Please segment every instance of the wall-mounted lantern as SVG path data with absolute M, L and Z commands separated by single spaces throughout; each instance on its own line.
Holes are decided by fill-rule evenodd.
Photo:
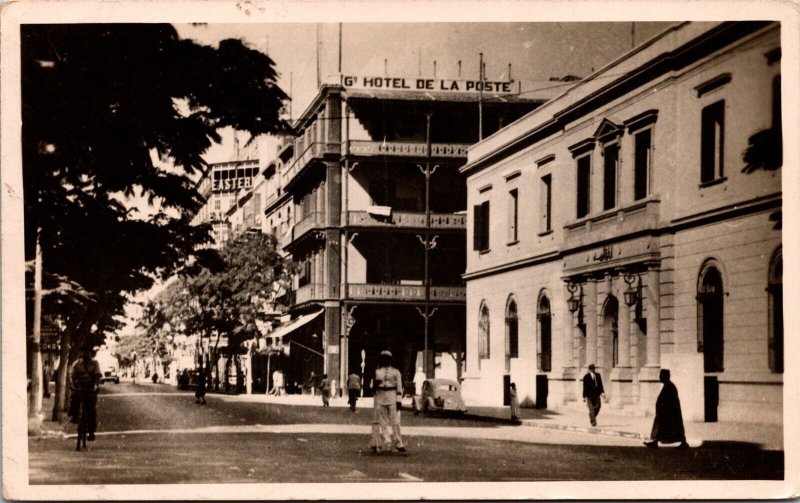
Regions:
M 624 280 L 628 287 L 623 294 L 625 302 L 629 307 L 631 307 L 637 304 L 639 300 L 639 285 L 634 286 L 634 283 L 640 276 L 625 272 L 624 276 Z
M 571 282 L 567 283 L 567 288 L 570 293 L 570 296 L 567 300 L 568 308 L 570 312 L 574 313 L 579 310 L 581 300 L 580 299 L 580 292 L 576 297 L 575 293 L 579 291 L 579 285 Z

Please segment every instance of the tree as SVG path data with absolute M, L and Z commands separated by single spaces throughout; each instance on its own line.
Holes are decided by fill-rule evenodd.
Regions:
M 282 132 L 288 127 L 279 117 L 286 95 L 277 87 L 274 63 L 268 56 L 250 49 L 237 40 L 225 40 L 216 49 L 180 39 L 172 26 L 160 24 L 99 24 L 43 25 L 22 25 L 22 134 L 26 259 L 33 259 L 36 239 L 40 239 L 48 274 L 58 274 L 93 294 L 95 302 L 82 310 L 54 313 L 66 319 L 66 339 L 73 354 L 82 339 L 99 337 L 116 328 L 128 293 L 149 288 L 157 278 L 172 274 L 208 236 L 208 229 L 191 227 L 191 217 L 203 203 L 193 180 L 206 165 L 202 156 L 211 144 L 220 140 L 218 129 L 230 126 L 253 135 Z M 150 217 L 135 214 L 125 200 L 132 197 L 153 203 L 163 210 Z M 65 382 L 67 361 L 61 358 L 57 395 Z

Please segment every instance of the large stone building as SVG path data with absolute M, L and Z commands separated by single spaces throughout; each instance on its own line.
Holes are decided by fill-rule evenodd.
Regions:
M 658 369 L 669 368 L 680 392 L 685 418 L 693 420 L 733 420 L 775 422 L 782 421 L 783 361 L 781 211 L 780 24 L 772 22 L 680 23 L 614 61 L 538 109 L 469 149 L 468 162 L 460 171 L 467 177 L 468 229 L 466 328 L 466 369 L 462 376 L 467 402 L 502 405 L 507 384 L 515 381 L 521 399 L 527 404 L 559 409 L 582 406 L 579 381 L 589 363 L 596 363 L 606 382 L 606 406 L 626 414 L 651 414 L 659 388 Z

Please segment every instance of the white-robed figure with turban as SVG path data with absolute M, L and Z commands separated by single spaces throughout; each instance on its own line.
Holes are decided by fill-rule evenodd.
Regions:
M 374 413 L 372 425 L 372 435 L 371 448 L 375 453 L 396 448 L 400 453 L 406 450 L 401 437 L 398 407 L 403 393 L 401 373 L 391 365 L 392 353 L 386 349 L 380 353 L 373 383 L 374 399 Z

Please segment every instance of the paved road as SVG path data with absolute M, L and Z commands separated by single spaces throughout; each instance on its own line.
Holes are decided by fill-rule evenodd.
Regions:
M 685 451 L 674 449 L 648 450 L 632 439 L 515 426 L 472 418 L 425 418 L 403 413 L 403 430 L 409 453 L 373 455 L 367 448 L 371 411 L 362 409 L 356 415 L 345 409 L 242 402 L 210 394 L 207 406 L 196 405 L 191 393 L 177 393 L 167 386 L 105 385 L 97 403 L 101 420 L 98 437 L 87 452 L 74 452 L 74 439 L 46 438 L 30 440 L 30 483 L 35 484 L 79 484 L 293 482 L 362 482 L 571 480 L 777 479 L 783 477 L 783 453 L 762 451 L 735 444 L 711 445 Z

